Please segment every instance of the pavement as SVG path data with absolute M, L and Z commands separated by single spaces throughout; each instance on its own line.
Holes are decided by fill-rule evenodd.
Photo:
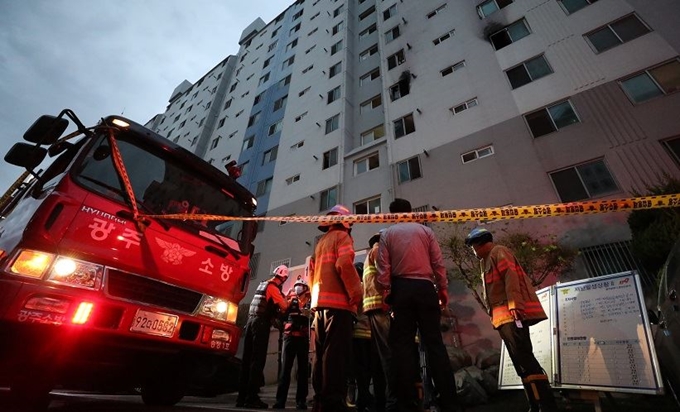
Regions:
M 565 390 L 560 392 L 555 390 L 559 411 L 580 412 L 665 412 L 680 411 L 678 404 L 668 395 L 648 395 L 621 393 Z M 487 403 L 478 405 L 465 405 L 465 412 L 509 412 L 520 411 L 524 412 L 528 410 L 528 405 L 522 390 L 502 390 L 491 397 Z M 202 403 L 218 403 L 223 405 L 220 409 L 239 411 L 256 411 L 255 409 L 235 408 L 236 392 L 209 399 L 202 398 Z M 276 385 L 268 385 L 262 388 L 260 395 L 261 399 L 269 405 L 270 409 L 275 402 Z M 295 390 L 295 383 L 293 382 L 289 391 L 289 397 L 286 406 L 286 410 L 295 410 L 294 394 Z M 193 403 L 191 397 L 186 397 L 183 402 Z M 311 400 L 307 409 L 311 412 Z M 310 398 L 314 392 L 310 389 Z

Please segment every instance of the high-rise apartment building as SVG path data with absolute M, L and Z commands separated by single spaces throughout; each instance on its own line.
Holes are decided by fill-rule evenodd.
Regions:
M 156 130 L 218 165 L 237 159 L 245 171 L 239 180 L 257 196 L 260 215 L 281 216 L 322 214 L 336 203 L 346 204 L 356 213 L 384 213 L 395 196 L 408 199 L 422 211 L 552 203 L 625 197 L 668 174 L 680 178 L 680 27 L 676 24 L 680 3 L 673 0 L 496 0 L 477 1 L 429 0 L 298 0 L 268 24 L 257 18 L 242 34 L 238 56 L 230 56 L 193 85 L 185 82 L 176 89 Z M 582 276 L 608 273 L 628 258 L 626 243 L 630 238 L 625 213 L 609 213 L 511 222 L 535 233 L 550 233 L 583 251 L 579 268 Z M 312 224 L 267 222 L 259 227 L 252 278 L 264 279 L 277 264 L 303 265 L 321 232 Z M 353 227 L 356 250 L 368 248 L 367 239 L 384 225 L 364 224 Z

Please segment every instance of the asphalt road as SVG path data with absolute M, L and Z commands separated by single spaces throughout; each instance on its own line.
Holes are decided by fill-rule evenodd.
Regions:
M 255 410 L 235 408 L 235 394 L 228 394 L 215 398 L 203 398 L 187 397 L 175 407 L 149 407 L 143 404 L 140 395 L 98 395 L 75 393 L 53 392 L 50 405 L 47 412 L 189 412 L 223 411 L 251 412 Z M 653 412 L 680 411 L 680 409 L 669 396 L 636 395 L 616 393 L 610 394 L 591 392 L 603 412 Z M 525 412 L 528 408 L 522 392 L 516 390 L 499 392 L 486 404 L 466 407 L 466 412 L 494 412 L 498 411 L 509 412 Z M 596 411 L 596 403 L 591 400 L 578 399 L 578 392 L 571 391 L 563 393 L 570 399 L 558 395 L 558 404 L 560 410 L 572 412 L 587 412 Z M 9 403 L 8 392 L 0 390 L 0 412 L 24 412 L 25 411 Z M 264 401 L 273 405 L 276 386 L 268 386 L 262 389 L 261 397 Z M 293 402 L 288 401 L 287 411 L 295 411 Z

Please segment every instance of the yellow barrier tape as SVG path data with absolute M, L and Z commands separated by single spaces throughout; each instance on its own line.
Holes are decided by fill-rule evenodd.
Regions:
M 368 214 L 340 216 L 336 215 L 240 217 L 202 214 L 140 215 L 144 217 L 186 220 L 213 220 L 228 221 L 232 220 L 247 221 L 277 221 L 305 223 L 337 223 L 341 222 L 358 223 L 436 222 L 463 222 L 483 220 L 487 221 L 496 220 L 520 219 L 605 213 L 619 211 L 632 211 L 637 210 L 667 208 L 680 206 L 680 194 L 670 194 L 607 200 L 535 205 L 468 209 L 404 213 Z

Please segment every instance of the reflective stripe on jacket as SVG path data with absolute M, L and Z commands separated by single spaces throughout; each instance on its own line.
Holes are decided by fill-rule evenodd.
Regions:
M 535 324 L 547 318 L 530 280 L 513 254 L 506 246 L 494 245 L 489 254 L 483 261 L 483 277 L 484 289 L 487 306 L 491 311 L 491 321 L 494 328 L 515 321 L 510 311 L 515 308 L 524 312 L 524 322 L 527 326 Z
M 352 239 L 345 230 L 332 227 L 319 241 L 316 247 L 314 255 L 310 261 L 310 271 L 311 275 L 310 284 L 312 296 L 311 308 L 338 309 L 346 310 L 356 313 L 357 307 L 362 298 L 362 286 L 354 265 L 354 252 Z
M 374 262 L 377 257 L 378 243 L 376 242 L 371 250 L 369 251 L 365 260 L 363 274 L 363 309 L 364 313 L 376 310 L 387 310 L 383 300 L 383 294 L 377 281 L 378 272 Z

